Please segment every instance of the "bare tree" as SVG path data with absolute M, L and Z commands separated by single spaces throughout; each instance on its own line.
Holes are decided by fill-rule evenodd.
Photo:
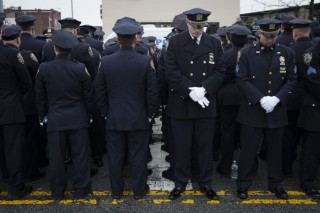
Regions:
M 265 2 L 265 1 L 260 0 L 256 0 L 254 1 L 262 5 L 270 7 L 288 8 L 298 8 L 304 3 L 309 2 L 308 6 L 309 10 L 309 18 L 311 21 L 313 17 L 314 5 L 314 0 L 279 0 L 277 4 L 270 5 L 270 4 Z

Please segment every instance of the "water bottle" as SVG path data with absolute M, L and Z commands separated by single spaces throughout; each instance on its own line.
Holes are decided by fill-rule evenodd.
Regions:
M 238 177 L 238 166 L 236 160 L 234 160 L 231 166 L 231 178 L 233 179 L 237 179 Z

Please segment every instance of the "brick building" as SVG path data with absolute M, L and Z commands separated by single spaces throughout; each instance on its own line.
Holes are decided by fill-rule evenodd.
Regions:
M 4 14 L 5 12 L 7 22 L 11 24 L 15 23 L 14 19 L 19 16 L 24 14 L 28 15 L 32 15 L 36 17 L 37 18 L 34 29 L 35 29 L 35 34 L 41 34 L 44 29 L 50 28 L 55 29 L 60 28 L 60 24 L 58 22 L 59 19 L 61 19 L 61 13 L 58 11 L 52 9 L 48 10 L 35 9 L 33 10 L 22 10 L 21 7 L 9 7 L 11 8 L 4 9 Z

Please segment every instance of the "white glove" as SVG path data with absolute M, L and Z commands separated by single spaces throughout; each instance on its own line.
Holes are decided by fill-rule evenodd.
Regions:
M 202 87 L 190 87 L 188 88 L 192 91 L 189 94 L 190 98 L 194 101 L 197 102 L 204 97 L 206 92 L 204 88 Z
M 274 109 L 274 107 L 281 101 L 275 96 L 267 96 L 263 97 L 260 101 L 260 105 L 261 103 L 262 108 L 266 110 L 266 113 L 271 113 Z
M 210 105 L 208 104 L 210 103 L 208 99 L 205 97 L 203 97 L 203 98 L 197 101 L 201 106 L 203 108 L 204 108 Z

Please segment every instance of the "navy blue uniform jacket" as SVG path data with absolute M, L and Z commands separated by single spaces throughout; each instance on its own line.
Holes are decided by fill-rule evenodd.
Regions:
M 120 50 L 113 54 L 102 58 L 101 65 L 96 78 L 95 84 L 96 102 L 103 115 L 107 117 L 106 124 L 106 128 L 110 130 L 126 131 L 139 130 L 147 130 L 149 127 L 148 117 L 150 117 L 154 114 L 158 107 L 158 101 L 156 73 L 150 62 L 151 58 L 148 56 L 142 55 L 138 53 L 131 47 L 122 47 Z
M 170 38 L 165 57 L 166 78 L 170 88 L 167 108 L 167 112 L 170 117 L 178 119 L 201 118 L 212 118 L 216 116 L 216 98 L 217 92 L 220 87 L 224 77 L 225 69 L 225 65 L 223 57 L 223 52 L 220 41 L 204 33 L 203 34 L 199 45 L 192 39 L 188 31 L 186 31 Z M 202 85 L 207 91 L 206 97 L 210 102 L 209 106 L 203 109 L 198 103 L 193 101 L 189 96 L 190 91 L 188 87 L 201 87 Z
M 4 44 L 0 43 L 0 125 L 7 124 L 21 123 L 25 122 L 25 115 L 22 102 L 22 96 L 27 92 L 30 87 L 31 82 L 28 71 L 21 54 L 18 49 L 3 45 Z
M 303 87 L 303 92 L 301 105 L 299 114 L 298 123 L 297 125 L 302 128 L 309 131 L 320 132 L 320 127 L 319 123 L 320 119 L 320 43 L 319 43 L 306 51 L 306 54 L 302 56 L 307 60 L 311 58 L 313 59 L 309 62 L 309 66 L 306 64 L 300 73 Z M 311 69 L 315 69 L 314 72 L 310 72 Z
M 241 49 L 241 56 L 238 64 L 237 77 L 237 83 L 245 96 L 241 103 L 237 119 L 239 123 L 254 127 L 267 128 L 279 128 L 287 125 L 287 111 L 285 103 L 286 103 L 288 97 L 288 93 L 294 89 L 296 81 L 295 65 L 294 58 L 294 52 L 283 45 L 276 44 L 273 51 L 272 56 L 271 63 L 269 64 L 267 59 L 266 50 L 264 50 L 260 43 L 259 43 Z M 267 113 L 260 105 L 260 99 L 265 96 L 274 96 L 278 97 L 280 101 L 271 113 Z
M 84 65 L 76 61 L 69 58 L 69 56 L 58 55 L 53 61 L 42 63 L 39 68 L 36 78 L 36 97 L 38 114 L 41 121 L 46 115 L 48 121 L 47 126 L 47 131 L 60 131 L 77 129 L 88 128 L 89 126 L 89 117 L 91 113 L 92 99 L 92 84 L 88 73 Z

